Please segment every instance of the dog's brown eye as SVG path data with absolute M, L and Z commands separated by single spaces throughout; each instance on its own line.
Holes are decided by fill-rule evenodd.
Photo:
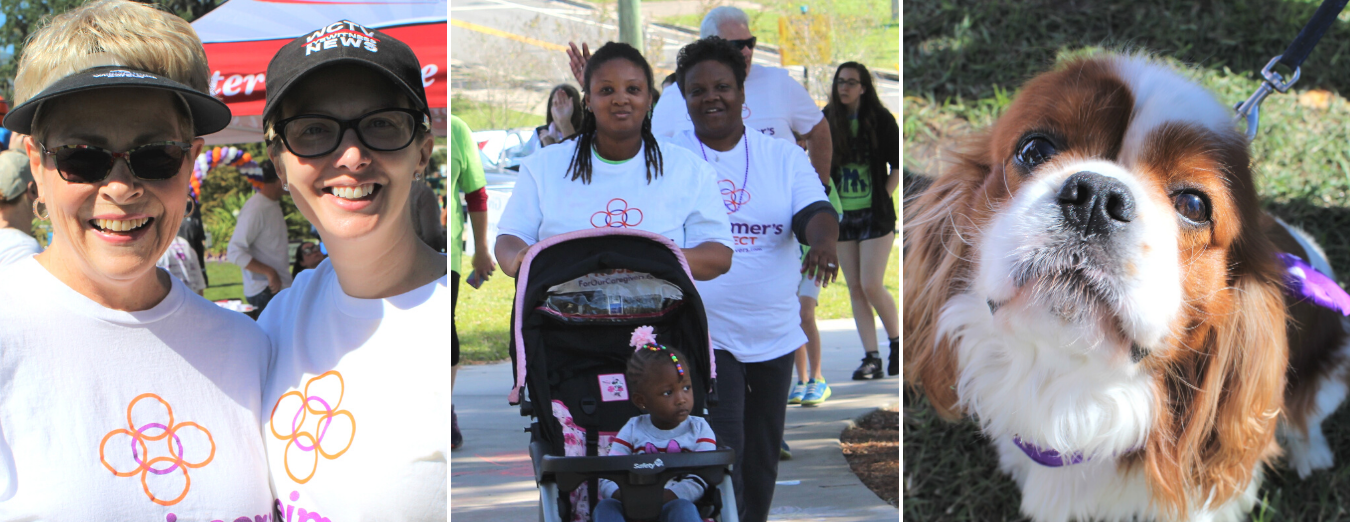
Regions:
M 1017 161 L 1023 165 L 1028 169 L 1032 169 L 1049 160 L 1057 151 L 1053 143 L 1043 137 L 1032 137 L 1024 140 L 1015 157 Z
M 1177 213 L 1183 218 L 1193 223 L 1200 224 L 1208 222 L 1210 218 L 1208 204 L 1203 197 L 1198 194 L 1191 192 L 1184 192 L 1174 196 L 1174 207 Z

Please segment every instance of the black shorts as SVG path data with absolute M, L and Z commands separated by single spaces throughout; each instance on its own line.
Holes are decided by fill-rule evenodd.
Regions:
M 887 234 L 895 232 L 895 223 L 893 219 L 888 223 L 880 223 L 874 218 L 873 211 L 869 209 L 843 211 L 839 226 L 839 241 L 860 241 L 882 237 Z
M 454 324 L 453 315 L 453 310 L 457 305 L 457 301 L 458 289 L 460 281 L 460 276 L 458 272 L 451 271 L 453 281 L 452 288 L 452 357 L 451 361 L 453 366 L 458 364 L 460 359 L 460 347 L 459 342 Z

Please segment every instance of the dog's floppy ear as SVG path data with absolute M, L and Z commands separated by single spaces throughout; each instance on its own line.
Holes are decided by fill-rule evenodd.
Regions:
M 938 337 L 937 319 L 948 299 L 962 291 L 968 283 L 972 266 L 974 231 L 971 220 L 973 197 L 990 172 L 987 150 L 989 134 L 980 134 L 969 139 L 953 165 L 913 200 L 906 201 L 904 206 L 903 313 L 904 378 L 909 385 L 923 389 L 932 405 L 941 416 L 950 420 L 961 417 L 956 393 L 957 351 L 951 340 Z
M 1282 271 L 1267 240 L 1249 230 L 1242 242 L 1229 253 L 1234 275 L 1229 280 L 1226 309 L 1211 310 L 1205 331 L 1194 332 L 1199 350 L 1183 350 L 1172 363 L 1164 379 L 1168 404 L 1163 403 L 1158 428 L 1150 436 L 1146 460 L 1152 491 L 1164 509 L 1180 514 L 1207 501 L 1218 506 L 1240 494 L 1252 480 L 1257 465 L 1278 456 L 1279 450 L 1274 440 L 1277 418 L 1282 406 L 1287 362 L 1286 315 L 1283 296 Z

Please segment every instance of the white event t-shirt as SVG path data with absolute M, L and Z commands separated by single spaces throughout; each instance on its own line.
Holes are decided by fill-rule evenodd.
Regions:
M 263 432 L 282 521 L 330 520 L 336 522 L 363 520 L 425 521 L 447 519 L 450 418 L 450 352 L 445 323 L 451 316 L 451 295 L 446 276 L 406 293 L 383 299 L 359 299 L 344 294 L 329 258 L 316 268 L 299 273 L 292 287 L 281 292 L 267 306 L 258 322 L 271 338 L 277 354 L 266 388 Z
M 0 227 L 0 267 L 32 256 L 41 252 L 40 245 L 32 236 L 16 229 L 4 227 Z
M 711 168 L 689 150 L 660 143 L 664 173 L 648 183 L 643 148 L 632 159 L 613 165 L 593 155 L 591 182 L 573 181 L 567 170 L 577 146 L 576 139 L 538 151 L 522 162 L 518 179 L 498 225 L 499 233 L 513 235 L 530 244 L 564 233 L 602 227 L 633 228 L 663 235 L 682 248 L 692 248 L 706 242 L 715 242 L 730 246 L 729 227 Z
M 261 431 L 262 391 L 271 352 L 266 336 L 247 316 L 223 309 L 191 292 L 175 277 L 167 297 L 148 311 L 126 312 L 108 309 L 69 288 L 31 257 L 0 269 L 0 348 L 0 520 L 88 521 L 93 520 L 127 520 L 160 522 L 270 520 L 274 507 Z
M 714 348 L 730 351 L 738 361 L 749 363 L 766 361 L 793 351 L 807 340 L 800 327 L 799 306 L 796 290 L 801 279 L 798 243 L 791 228 L 793 215 L 817 201 L 828 201 L 820 182 L 804 151 L 792 142 L 774 139 L 747 129 L 742 140 L 732 150 L 721 152 L 702 146 L 693 131 L 683 131 L 673 138 L 672 143 L 704 156 L 716 171 L 725 212 L 729 214 L 734 253 L 731 271 L 715 279 L 695 282 L 703 300 Z M 749 165 L 747 169 L 747 142 Z
M 742 108 L 742 118 L 747 128 L 753 129 L 772 137 L 795 142 L 793 132 L 806 135 L 823 119 L 823 114 L 807 90 L 784 69 L 756 64 L 751 67 L 744 83 L 745 101 Z M 652 131 L 658 138 L 671 137 L 680 131 L 693 130 L 694 127 L 678 84 L 672 84 L 660 98 L 653 112 Z

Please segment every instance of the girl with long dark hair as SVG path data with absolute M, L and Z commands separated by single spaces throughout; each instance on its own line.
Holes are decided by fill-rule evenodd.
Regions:
M 838 190 L 843 211 L 839 228 L 838 255 L 848 287 L 855 323 L 865 350 L 863 362 L 853 375 L 854 380 L 883 377 L 882 363 L 879 356 L 873 310 L 879 315 L 890 341 L 890 351 L 886 374 L 898 374 L 898 315 L 894 297 L 887 292 L 883 283 L 895 238 L 896 216 L 892 195 L 900 182 L 898 127 L 895 119 L 879 100 L 868 68 L 856 62 L 846 62 L 838 67 L 834 79 L 830 101 L 823 111 L 830 125 L 833 144 L 831 175 Z
M 543 147 L 559 143 L 571 136 L 580 128 L 584 113 L 580 95 L 576 88 L 568 84 L 564 83 L 553 87 L 546 102 L 546 124 L 536 128 L 536 132 Z
M 600 48 L 586 65 L 583 79 L 585 113 L 575 139 L 539 151 L 522 162 L 519 177 L 498 227 L 500 232 L 494 251 L 504 273 L 514 277 L 530 245 L 561 233 L 605 227 L 633 228 L 665 235 L 681 247 L 696 280 L 709 280 L 729 270 L 732 257 L 730 227 L 712 169 L 696 155 L 682 148 L 658 144 L 650 129 L 653 79 L 652 70 L 641 53 L 627 44 L 611 42 Z

